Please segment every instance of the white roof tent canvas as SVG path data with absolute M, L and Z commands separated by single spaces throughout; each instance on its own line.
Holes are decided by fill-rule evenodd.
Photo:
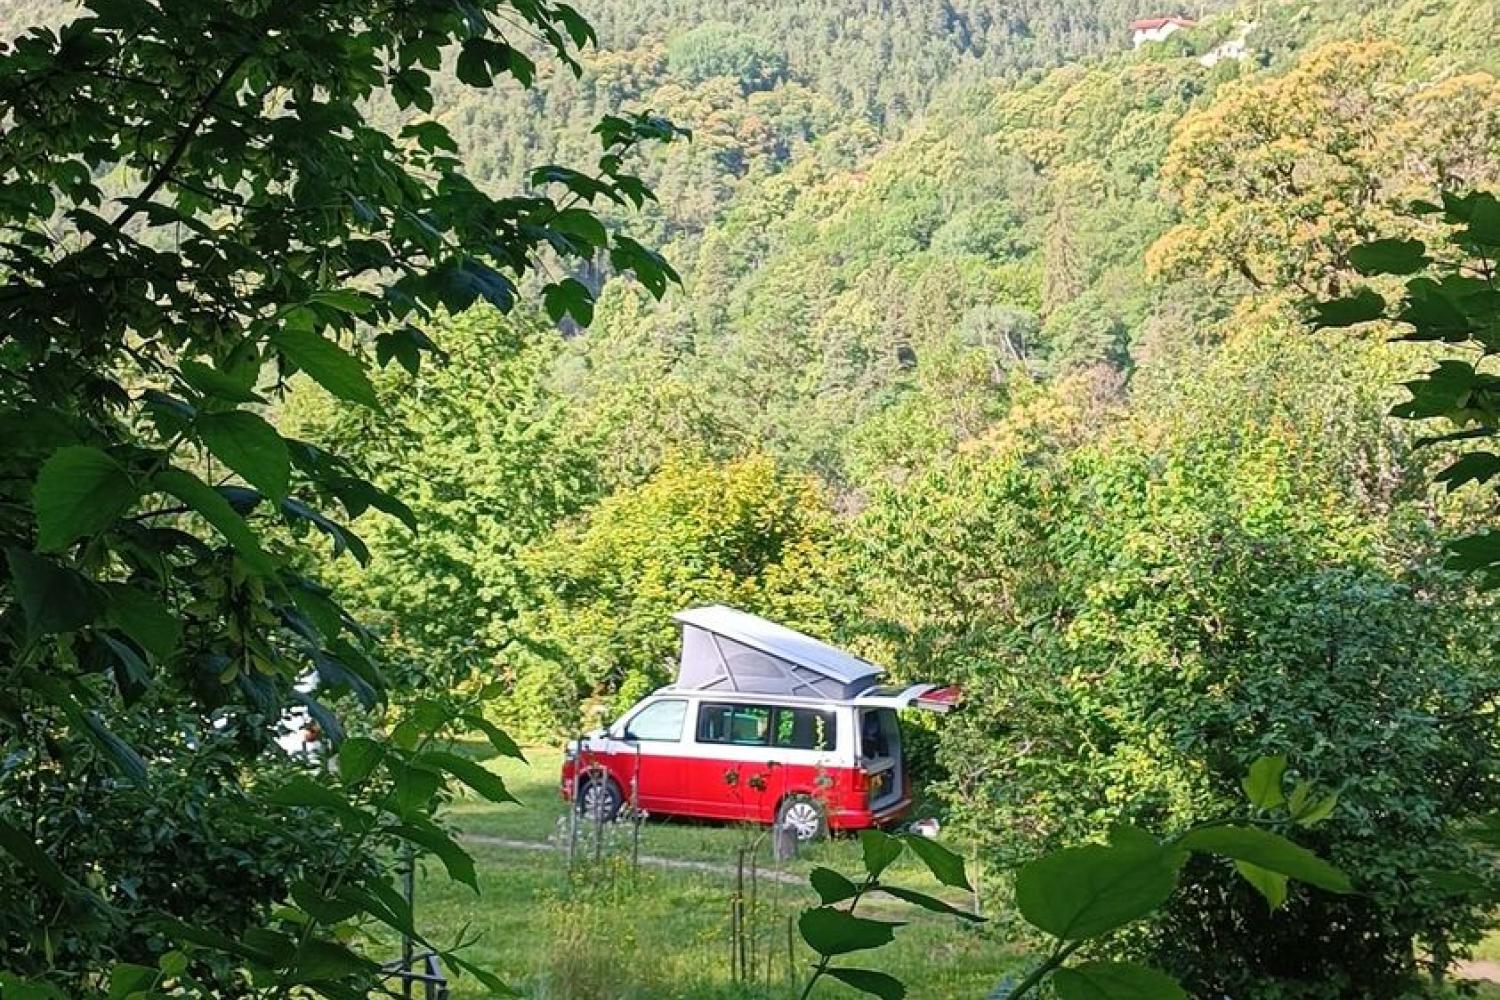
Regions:
M 684 626 L 677 688 L 736 691 L 844 701 L 870 691 L 884 669 L 843 650 L 766 619 L 722 605 L 714 605 L 682 611 L 673 617 Z

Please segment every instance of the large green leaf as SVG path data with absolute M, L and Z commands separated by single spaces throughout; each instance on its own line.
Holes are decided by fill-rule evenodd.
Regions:
M 1127 844 L 1093 845 L 1065 849 L 1027 863 L 1017 875 L 1015 890 L 1016 905 L 1025 919 L 1038 928 L 1063 940 L 1082 940 L 1104 934 L 1148 914 L 1166 901 L 1176 887 L 1180 868 L 1187 855 L 1155 844 L 1132 842 Z
M 21 548 L 7 548 L 6 556 L 16 599 L 21 607 L 29 632 L 33 635 L 47 635 L 74 631 L 94 621 L 104 608 L 100 589 L 77 572 Z
M 42 885 L 60 894 L 67 895 L 78 889 L 76 885 L 51 858 L 35 842 L 31 836 L 0 818 L 0 849 L 3 849 Z
M 285 442 L 277 431 L 259 415 L 243 410 L 203 413 L 198 417 L 197 428 L 201 439 L 213 455 L 255 487 L 279 502 L 286 497 L 290 487 L 290 456 Z
M 306 984 L 345 978 L 351 976 L 371 976 L 380 969 L 377 964 L 355 953 L 341 943 L 328 939 L 312 939 L 299 944 L 286 968 L 288 981 L 292 983 Z
M 242 958 L 262 968 L 271 969 L 277 966 L 279 956 L 255 946 L 250 940 L 237 940 L 212 928 L 190 924 L 171 918 L 161 918 L 153 921 L 153 927 L 169 939 L 212 949 Z
M 823 904 L 833 904 L 853 897 L 858 892 L 858 888 L 849 878 L 832 869 L 820 866 L 812 869 L 809 875 L 809 881 Z
M 1346 893 L 1353 891 L 1350 881 L 1343 872 L 1306 849 L 1277 834 L 1258 828 L 1227 825 L 1200 827 L 1182 836 L 1178 842 L 1183 848 L 1213 854 L 1248 863 L 1333 892 Z
M 393 834 L 438 857 L 452 879 L 467 885 L 477 893 L 479 888 L 473 858 L 444 831 L 426 821 L 415 821 L 391 828 Z
M 904 849 L 904 845 L 900 839 L 877 829 L 861 830 L 859 835 L 864 863 L 867 872 L 870 876 L 878 878 L 883 871 L 900 856 Z
M 908 847 L 926 866 L 929 870 L 942 884 L 952 887 L 972 891 L 972 887 L 967 877 L 964 862 L 960 856 L 938 842 L 916 834 L 902 837 Z
M 0 996 L 7 1000 L 69 1000 L 68 996 L 52 985 L 40 980 L 19 977 L 0 970 Z
M 1293 820 L 1300 826 L 1309 827 L 1316 825 L 1331 816 L 1337 805 L 1338 797 L 1337 792 L 1330 792 L 1321 796 L 1316 795 L 1316 787 L 1309 782 L 1301 782 L 1294 789 L 1288 800 L 1288 810 Z
M 1386 302 L 1379 294 L 1368 288 L 1362 288 L 1354 296 L 1318 303 L 1313 306 L 1315 326 L 1322 328 L 1329 327 L 1335 328 L 1347 327 L 1379 319 L 1384 315 Z
M 151 594 L 128 584 L 111 583 L 104 585 L 107 598 L 107 616 L 110 622 L 158 660 L 168 660 L 175 653 L 180 638 L 181 622 L 177 616 Z
M 246 377 L 237 377 L 205 364 L 191 359 L 184 359 L 179 364 L 179 371 L 188 385 L 199 392 L 228 402 L 243 403 L 263 401 L 253 391 L 253 367 L 246 367 Z
M 1421 240 L 1388 238 L 1377 240 L 1351 248 L 1348 254 L 1350 262 L 1356 270 L 1365 275 L 1409 275 L 1421 270 L 1432 262 L 1425 254 L 1426 248 Z
M 291 899 L 307 914 L 325 926 L 341 923 L 363 910 L 357 902 L 336 896 L 331 899 L 322 894 L 322 890 L 310 880 L 302 879 L 293 883 L 290 888 Z
M 1282 784 L 1287 764 L 1285 755 L 1262 756 L 1252 763 L 1246 776 L 1242 782 L 1242 787 L 1252 804 L 1263 809 L 1275 809 L 1285 802 Z
M 470 759 L 445 751 L 429 751 L 418 756 L 413 763 L 440 769 L 452 775 L 483 797 L 494 803 L 518 802 L 516 798 L 508 792 L 502 779 L 496 774 Z
M 832 967 L 826 970 L 826 974 L 859 991 L 879 997 L 883 1000 L 902 1000 L 906 995 L 906 988 L 901 981 L 886 973 L 870 970 L 842 967 Z
M 111 764 L 127 778 L 137 784 L 144 784 L 148 776 L 146 763 L 139 753 L 127 742 L 112 731 L 95 712 L 83 711 L 77 715 L 87 736 Z
M 365 737 L 354 737 L 345 740 L 340 746 L 337 757 L 339 776 L 346 785 L 357 785 L 364 781 L 380 763 L 385 751 L 383 746 L 375 740 Z
M 441 776 L 437 771 L 427 767 L 414 766 L 389 754 L 385 759 L 386 766 L 395 783 L 388 804 L 391 810 L 404 819 L 422 816 L 428 809 L 441 783 Z
M 158 969 L 119 961 L 111 968 L 108 1000 L 123 1000 L 136 994 L 144 993 L 152 988 L 161 974 Z
M 411 909 L 404 899 L 377 875 L 372 877 L 364 885 L 355 885 L 347 882 L 340 885 L 335 893 L 335 897 L 349 902 L 398 932 L 425 944 L 425 940 L 413 922 Z
M 836 955 L 879 947 L 894 941 L 894 930 L 903 923 L 867 919 L 830 906 L 821 906 L 803 911 L 799 919 L 798 926 L 804 941 L 815 951 L 823 955 Z
M 37 546 L 40 551 L 57 551 L 78 539 L 97 533 L 115 522 L 138 499 L 139 491 L 127 470 L 107 454 L 95 448 L 80 445 L 62 448 L 53 454 L 42 467 L 33 491 L 33 500 L 37 521 Z
M 587 326 L 592 323 L 595 302 L 593 294 L 585 285 L 573 278 L 566 278 L 559 282 L 548 285 L 544 290 L 544 305 L 548 314 L 554 322 L 560 322 L 565 314 L 582 326 Z
M 1171 977 L 1151 967 L 1131 962 L 1090 961 L 1059 969 L 1052 975 L 1052 984 L 1059 1000 L 1187 1000 L 1187 994 Z
M 343 795 L 307 777 L 297 776 L 273 790 L 266 797 L 267 801 L 278 805 L 320 809 L 333 812 L 347 819 L 358 820 L 363 816 Z
M 1484 483 L 1496 478 L 1500 478 L 1500 454 L 1481 451 L 1475 451 L 1464 454 L 1436 475 L 1434 480 L 1445 484 L 1449 490 L 1455 490 L 1469 482 Z
M 1288 880 L 1287 876 L 1244 861 L 1235 861 L 1234 866 L 1243 878 L 1265 898 L 1271 910 L 1279 909 L 1285 903 L 1288 893 Z
M 1446 568 L 1462 571 L 1483 570 L 1500 564 L 1500 529 L 1495 529 L 1475 534 L 1449 543 L 1446 547 L 1450 554 L 1444 563 Z
M 202 516 L 232 544 L 245 563 L 260 573 L 267 574 L 274 572 L 275 564 L 261 546 L 255 534 L 246 522 L 233 508 L 225 497 L 191 473 L 177 468 L 170 468 L 157 473 L 154 482 L 155 487 L 174 496 Z
M 889 885 L 880 885 L 877 890 L 928 910 L 953 916 L 972 922 L 984 922 L 985 918 L 969 910 L 963 909 L 931 895 L 913 890 Z
M 465 714 L 459 717 L 464 723 L 484 733 L 493 749 L 500 755 L 523 761 L 527 760 L 517 743 L 498 726 L 478 714 Z
M 308 328 L 288 325 L 272 335 L 271 341 L 274 346 L 307 375 L 337 397 L 379 410 L 379 403 L 373 386 L 360 360 L 329 339 Z

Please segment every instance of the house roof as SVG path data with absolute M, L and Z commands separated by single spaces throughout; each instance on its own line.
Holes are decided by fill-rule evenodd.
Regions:
M 1132 21 L 1129 26 L 1130 30 L 1137 31 L 1154 30 L 1170 24 L 1185 28 L 1194 26 L 1196 22 L 1189 19 L 1173 16 L 1142 19 Z
M 678 622 L 730 639 L 844 684 L 851 684 L 884 673 L 883 668 L 852 654 L 790 628 L 745 612 L 722 605 L 712 605 L 682 611 L 673 616 Z

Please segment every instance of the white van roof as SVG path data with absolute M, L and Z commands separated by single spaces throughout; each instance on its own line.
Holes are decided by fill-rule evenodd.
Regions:
M 875 664 L 783 625 L 721 604 L 681 611 L 673 617 L 684 626 L 679 676 L 675 686 L 681 689 L 725 690 L 819 698 L 848 699 L 871 687 L 883 669 Z

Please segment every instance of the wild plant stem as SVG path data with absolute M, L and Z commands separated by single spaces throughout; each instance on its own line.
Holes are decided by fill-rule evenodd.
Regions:
M 1075 941 L 1061 946 L 1008 995 L 1008 1000 L 1016 1000 L 1035 990 L 1048 975 L 1057 968 L 1072 954 L 1082 946 L 1083 941 Z
M 800 995 L 799 1000 L 807 1000 L 817 982 L 826 972 L 833 956 L 822 954 L 812 974 Z M 865 893 L 876 885 L 876 876 L 870 874 L 859 887 L 851 898 L 846 912 L 852 915 L 860 900 Z

